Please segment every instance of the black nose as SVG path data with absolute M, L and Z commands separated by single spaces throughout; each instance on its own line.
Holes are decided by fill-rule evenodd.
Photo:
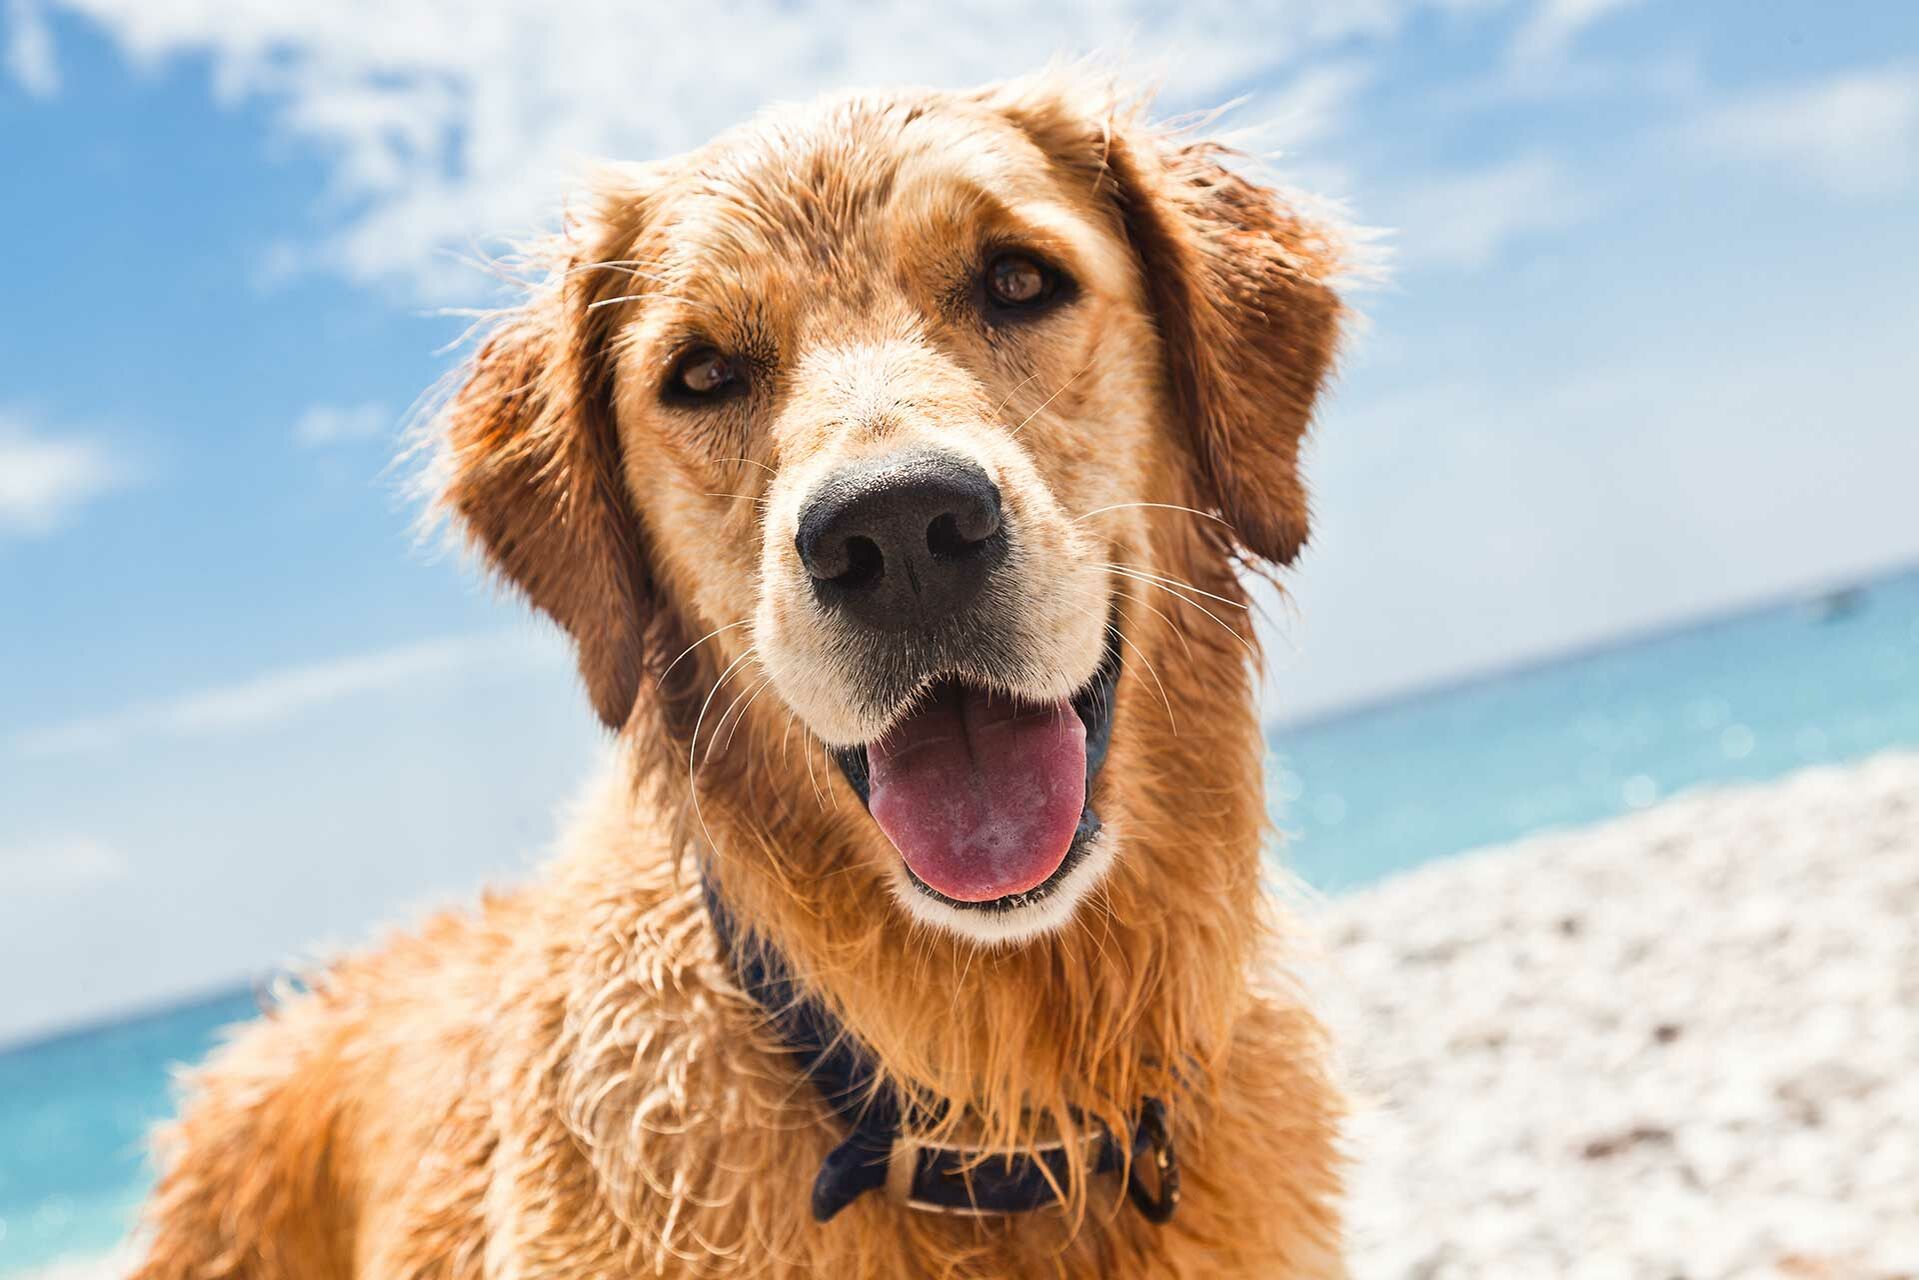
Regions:
M 820 485 L 801 511 L 796 546 L 822 604 L 844 610 L 861 624 L 885 632 L 924 628 L 964 612 L 976 601 L 992 569 L 1006 554 L 999 491 L 980 466 L 942 454 L 913 451 L 843 468 Z

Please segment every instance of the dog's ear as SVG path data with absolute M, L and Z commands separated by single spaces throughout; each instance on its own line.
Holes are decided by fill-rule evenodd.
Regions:
M 618 731 L 632 712 L 648 662 L 647 632 L 653 592 L 639 525 L 622 476 L 620 443 L 613 415 L 609 342 L 613 308 L 593 306 L 630 282 L 626 274 L 595 265 L 630 256 L 616 244 L 637 212 L 629 197 L 611 189 L 600 196 L 601 216 L 548 244 L 548 276 L 521 307 L 501 320 L 482 342 L 438 421 L 444 503 L 494 570 L 570 634 L 593 708 L 607 726 Z
M 1162 337 L 1176 401 L 1193 429 L 1197 455 L 1222 512 L 1249 551 L 1274 563 L 1289 564 L 1308 539 L 1309 505 L 1298 454 L 1318 395 L 1332 365 L 1342 304 L 1325 281 L 1333 259 L 1323 236 L 1285 206 L 1274 192 L 1254 185 L 1224 166 L 1222 150 L 1207 143 L 1173 143 L 1143 131 L 1113 134 L 1107 161 L 1128 236 L 1142 264 L 1147 290 Z
M 1334 359 L 1343 307 L 1328 281 L 1339 267 L 1339 250 L 1328 229 L 1315 225 L 1274 191 L 1255 185 L 1226 166 L 1230 151 L 1142 124 L 1108 86 L 1043 77 L 999 92 L 998 105 L 1056 160 L 1080 170 L 1110 198 L 1142 269 L 1147 298 L 1160 330 L 1176 407 L 1188 423 L 1205 484 L 1247 551 L 1272 562 L 1289 563 L 1306 542 L 1309 527 L 1308 499 L 1297 461 L 1315 401 Z

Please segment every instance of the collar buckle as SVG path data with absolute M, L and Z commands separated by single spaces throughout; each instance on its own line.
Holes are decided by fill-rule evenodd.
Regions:
M 1155 1097 L 1143 1098 L 1133 1133 L 1133 1156 L 1128 1169 L 1127 1190 L 1132 1203 L 1153 1224 L 1162 1225 L 1171 1220 L 1180 1200 L 1180 1168 L 1163 1101 Z M 1155 1175 L 1156 1188 L 1148 1186 L 1141 1173 L 1149 1163 Z
M 1015 1149 L 933 1142 L 905 1132 L 894 1137 L 887 1159 L 886 1192 L 895 1203 L 916 1211 L 978 1218 L 1027 1211 L 1057 1200 L 1068 1179 L 1070 1166 L 1066 1141 L 1058 1138 Z M 1078 1139 L 1088 1172 L 1104 1172 L 1114 1167 L 1111 1142 L 1104 1131 L 1084 1132 Z

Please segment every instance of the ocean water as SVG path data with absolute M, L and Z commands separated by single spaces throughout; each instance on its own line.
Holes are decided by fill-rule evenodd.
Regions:
M 1919 748 L 1919 570 L 1868 583 L 1856 597 L 1819 605 L 1781 605 L 1309 723 L 1273 727 L 1269 791 L 1276 820 L 1289 835 L 1285 859 L 1315 885 L 1336 892 L 1437 857 L 1546 830 L 1593 823 L 1699 785 L 1777 777 L 1809 764 L 1850 761 L 1896 746 Z M 142 1148 L 147 1127 L 168 1113 L 170 1071 L 205 1055 L 219 1027 L 252 1015 L 259 1003 L 250 992 L 239 992 L 0 1053 L 0 1278 L 67 1256 L 102 1251 L 120 1240 L 148 1183 Z
M 109 1025 L 75 1032 L 0 1054 L 0 1276 L 12 1275 L 68 1255 L 105 1251 L 119 1242 L 133 1219 L 150 1179 L 143 1155 L 148 1128 L 168 1114 L 171 1075 L 179 1065 L 197 1061 L 213 1046 L 218 1029 L 251 1016 L 261 1007 L 250 992 L 235 992 Z
M 1436 857 L 1544 831 L 1591 824 L 1700 785 L 1773 779 L 1808 765 L 1856 760 L 1894 746 L 1919 747 L 1919 568 L 1868 582 L 1846 596 L 1772 606 L 1300 725 L 1272 728 L 1268 791 L 1275 820 L 1287 836 L 1283 858 L 1317 888 L 1338 892 Z

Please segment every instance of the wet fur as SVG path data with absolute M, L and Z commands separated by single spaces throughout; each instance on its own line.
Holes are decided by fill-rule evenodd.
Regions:
M 1152 129 L 1104 83 L 1060 73 L 976 93 L 861 96 L 774 116 L 666 168 L 608 171 L 594 204 L 548 252 L 553 273 L 484 342 L 440 421 L 443 500 L 492 565 L 574 638 L 588 697 L 621 742 L 542 879 L 324 970 L 199 1070 L 181 1119 L 165 1131 L 140 1280 L 761 1275 L 1339 1276 L 1337 1094 L 1319 1026 L 1285 982 L 1287 930 L 1262 890 L 1262 759 L 1243 562 L 1289 560 L 1307 534 L 1296 450 L 1335 343 L 1334 247 L 1278 200 L 1230 173 L 1212 148 Z M 779 530 L 810 467 L 922 433 L 978 448 L 1049 553 L 1025 567 L 1090 606 L 1118 598 L 1126 647 L 1113 746 L 1095 795 L 1106 824 L 1101 875 L 1061 927 L 1015 945 L 987 945 L 900 910 L 898 860 L 836 772 L 822 743 L 865 734 L 882 711 L 848 712 L 797 599 L 783 588 Z M 1070 215 L 1089 286 L 1086 313 L 1031 349 L 1029 386 L 909 324 L 863 348 L 882 366 L 794 383 L 755 467 L 721 462 L 749 447 L 686 441 L 652 405 L 665 283 L 686 243 L 740 265 L 804 245 L 845 312 L 796 309 L 765 318 L 777 346 L 825 352 L 807 325 L 889 324 L 885 276 L 851 230 L 893 198 L 886 157 L 929 128 L 935 150 L 994 147 L 992 162 L 1028 166 Z M 981 1221 L 915 1213 L 870 1194 L 825 1226 L 807 1216 L 807 1188 L 839 1128 L 723 971 L 698 895 L 696 860 L 706 858 L 737 916 L 776 944 L 893 1076 L 961 1104 L 991 1143 L 1018 1143 L 1083 1116 L 1121 1130 L 1143 1094 L 1171 1102 L 1186 1195 L 1172 1224 L 1156 1228 L 1126 1205 L 1112 1179 L 1077 1179 L 1063 1208 Z M 1036 634 L 1022 688 L 1083 680 L 1103 631 L 1029 609 Z M 728 286 L 773 300 L 812 293 L 736 265 Z M 894 388 L 881 416 L 847 432 L 848 407 L 874 386 Z M 1106 560 L 1190 586 L 1183 594 L 1097 569 Z

